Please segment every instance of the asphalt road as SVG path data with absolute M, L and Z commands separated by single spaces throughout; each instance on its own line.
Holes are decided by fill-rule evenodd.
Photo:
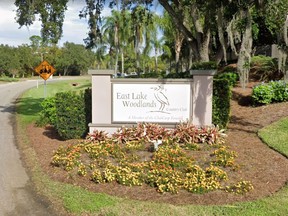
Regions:
M 51 209 L 49 205 L 42 200 L 34 193 L 30 179 L 21 161 L 20 155 L 18 150 L 14 136 L 15 110 L 14 104 L 16 99 L 20 96 L 22 92 L 32 87 L 36 87 L 36 80 L 32 81 L 28 81 L 3 84 L 0 85 L 0 215 L 3 216 L 51 216 L 56 215 Z

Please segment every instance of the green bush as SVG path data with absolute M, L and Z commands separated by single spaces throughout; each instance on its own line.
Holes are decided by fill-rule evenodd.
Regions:
M 92 122 L 92 90 L 91 88 L 87 88 L 84 93 L 84 99 L 85 107 L 84 111 L 85 109 L 86 123 L 86 129 L 87 133 L 89 131 L 88 124 Z
M 213 61 L 208 61 L 210 62 L 196 62 L 192 64 L 191 69 L 194 70 L 206 70 L 217 69 L 217 63 Z
M 150 72 L 148 73 L 144 73 L 140 75 L 140 78 L 159 78 L 159 73 L 155 72 Z
M 239 79 L 239 75 L 237 73 L 233 72 L 224 72 L 226 73 L 221 73 L 216 75 L 214 78 L 215 79 L 227 79 L 229 83 L 229 85 L 234 87 Z
M 272 81 L 268 84 L 271 86 L 272 86 L 273 92 L 273 101 L 278 102 L 288 101 L 288 84 L 283 81 Z
M 273 90 L 271 86 L 267 85 L 259 85 L 253 88 L 252 97 L 255 104 L 270 104 L 272 102 L 273 96 Z
M 268 83 L 263 83 L 254 87 L 252 93 L 252 97 L 254 104 L 269 104 L 275 102 L 279 102 L 288 101 L 288 84 L 283 81 L 272 81 Z
M 213 91 L 212 112 L 212 121 L 214 125 L 218 125 L 221 128 L 226 128 L 227 125 L 229 121 L 230 113 L 230 99 L 232 94 L 231 91 L 231 87 L 228 80 L 226 79 L 214 79 L 213 84 Z
M 55 97 L 49 97 L 45 99 L 41 102 L 41 105 L 42 109 L 40 113 L 40 117 L 37 121 L 36 124 L 39 126 L 43 126 L 48 124 L 53 125 L 55 125 L 56 121 L 56 112 L 55 101 Z
M 59 134 L 62 138 L 65 139 L 83 138 L 87 133 L 86 117 L 85 110 L 85 106 L 84 93 L 80 91 L 79 95 L 74 92 L 60 92 L 55 95 L 56 115 L 56 121 L 55 126 Z
M 58 93 L 53 97 L 46 98 L 41 104 L 42 109 L 40 113 L 40 116 L 36 123 L 39 126 L 43 126 L 48 124 L 53 125 L 56 129 L 61 138 L 66 139 L 82 138 L 86 136 L 88 131 L 88 125 L 92 119 L 92 92 L 90 88 L 89 88 L 79 94 L 68 92 L 64 92 Z
M 237 67 L 233 65 L 226 65 L 228 66 L 224 66 L 221 70 L 221 73 L 229 73 L 227 72 L 237 73 Z
M 181 72 L 177 73 L 173 72 L 175 73 L 170 73 L 164 76 L 164 78 L 168 79 L 172 78 L 170 79 L 178 79 L 191 78 L 192 76 L 191 74 L 190 76 L 190 71 L 186 71 L 188 72 Z

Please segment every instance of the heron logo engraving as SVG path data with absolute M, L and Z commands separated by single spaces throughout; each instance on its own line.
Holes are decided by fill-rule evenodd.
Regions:
M 154 90 L 154 96 L 156 100 L 160 103 L 159 111 L 158 112 L 164 113 L 168 113 L 164 111 L 165 106 L 169 106 L 169 101 L 167 97 L 164 92 L 165 90 L 163 85 L 159 85 L 155 87 L 150 88 Z

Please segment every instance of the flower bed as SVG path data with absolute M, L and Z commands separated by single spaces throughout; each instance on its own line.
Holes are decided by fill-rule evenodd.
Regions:
M 225 145 L 225 134 L 216 127 L 208 127 L 198 128 L 190 124 L 184 123 L 178 125 L 175 129 L 171 130 L 166 129 L 156 124 L 141 123 L 134 127 L 128 128 L 122 128 L 111 136 L 102 131 L 96 131 L 88 136 L 85 141 L 77 144 L 66 147 L 59 147 L 52 159 L 52 165 L 63 168 L 71 175 L 75 174 L 80 176 L 87 177 L 95 183 L 107 183 L 115 181 L 122 185 L 135 186 L 146 184 L 156 188 L 157 191 L 161 193 L 167 192 L 176 193 L 180 190 L 185 190 L 195 193 L 204 193 L 215 190 L 224 190 L 228 192 L 243 193 L 250 191 L 253 187 L 250 182 L 242 180 L 233 185 L 227 185 L 228 176 L 227 171 L 228 169 L 235 172 L 240 168 L 235 162 L 236 152 L 230 151 L 228 146 Z M 201 157 L 198 156 L 201 151 Z

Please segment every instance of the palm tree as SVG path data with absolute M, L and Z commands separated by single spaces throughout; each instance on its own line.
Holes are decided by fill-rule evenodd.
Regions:
M 112 15 L 105 18 L 104 20 L 104 24 L 102 28 L 103 32 L 103 38 L 110 47 L 110 49 L 109 53 L 114 55 L 115 59 L 114 65 L 115 75 L 117 72 L 118 66 L 118 62 L 119 52 L 121 55 L 121 59 L 122 65 L 121 72 L 124 73 L 124 50 L 128 43 L 128 39 L 130 36 L 130 31 L 129 27 L 130 19 L 130 14 L 125 10 L 121 11 L 117 11 L 113 10 Z
M 176 67 L 175 69 L 178 74 L 179 71 L 179 67 L 180 55 L 183 42 L 185 37 L 184 36 L 176 27 L 172 21 L 170 16 L 169 16 L 167 12 L 165 12 L 164 15 L 161 20 L 161 27 L 163 31 L 165 40 L 168 41 L 174 42 L 175 58 L 175 63 Z
M 160 18 L 156 13 L 155 15 L 154 13 L 150 15 L 150 21 L 147 26 L 146 24 L 145 31 L 145 42 L 146 46 L 145 47 L 144 52 L 151 52 L 152 47 L 154 50 L 155 66 L 155 70 L 157 73 L 158 69 L 158 56 L 162 47 L 164 38 L 159 38 L 159 32 Z
M 134 50 L 136 58 L 136 68 L 138 75 L 140 72 L 140 57 L 141 49 L 140 51 L 141 46 L 143 43 L 144 39 L 143 37 L 144 33 L 144 29 L 145 25 L 144 25 L 148 20 L 147 21 L 148 15 L 148 13 L 145 8 L 141 7 L 142 6 L 138 6 L 132 11 L 131 15 L 132 25 L 132 30 L 134 46 Z
M 95 61 L 93 66 L 97 68 L 98 69 L 100 69 L 105 58 L 105 55 L 107 47 L 105 45 L 102 45 L 98 46 L 98 47 L 95 52 Z

